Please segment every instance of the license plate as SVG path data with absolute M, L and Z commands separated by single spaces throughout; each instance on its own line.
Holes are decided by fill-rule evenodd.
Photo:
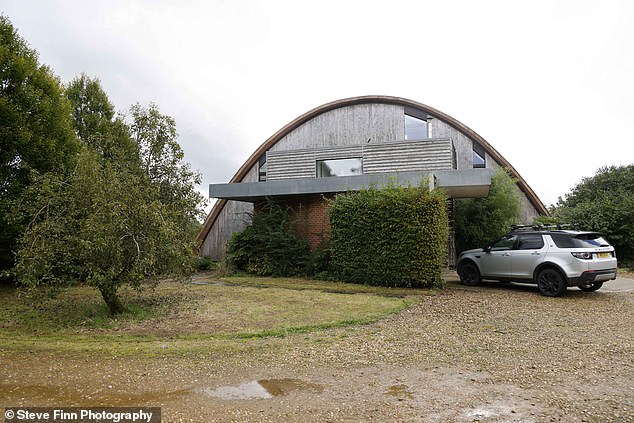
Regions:
M 597 253 L 598 258 L 609 258 L 611 257 L 611 253 L 607 252 L 599 252 L 601 253 Z

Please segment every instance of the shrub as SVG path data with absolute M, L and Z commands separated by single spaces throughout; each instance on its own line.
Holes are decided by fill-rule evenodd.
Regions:
M 558 222 L 569 223 L 581 229 L 601 232 L 615 248 L 619 258 L 634 259 L 634 209 L 634 164 L 625 166 L 613 166 L 600 168 L 593 177 L 584 177 L 564 198 L 560 198 L 553 212 L 554 217 Z
M 513 224 L 519 223 L 520 217 L 520 201 L 514 179 L 503 169 L 497 169 L 493 175 L 489 195 L 484 198 L 456 199 L 454 226 L 456 242 L 456 248 L 458 252 L 473 248 L 482 247 L 494 239 L 507 233 Z
M 298 237 L 293 229 L 288 210 L 269 200 L 265 205 L 262 210 L 252 215 L 252 223 L 241 232 L 234 234 L 227 245 L 226 259 L 230 268 L 256 274 L 262 276 L 291 276 L 304 274 L 309 261 L 310 254 L 308 243 Z
M 211 259 L 212 258 L 202 257 L 198 257 L 195 266 L 196 270 L 201 271 L 203 271 L 214 270 L 218 268 L 218 263 Z
M 329 213 L 331 228 L 330 253 L 330 269 L 332 274 L 343 281 L 397 287 L 430 287 L 442 285 L 441 269 L 445 264 L 448 227 L 445 196 L 437 191 L 431 192 L 427 187 L 405 188 L 392 184 L 380 190 L 374 187 L 357 192 L 352 192 L 338 195 L 329 205 Z

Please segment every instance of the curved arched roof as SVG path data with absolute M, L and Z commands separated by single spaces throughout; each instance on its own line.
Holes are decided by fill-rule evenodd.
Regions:
M 280 129 L 261 145 L 255 151 L 239 169 L 229 183 L 241 182 L 250 170 L 264 153 L 293 130 L 319 115 L 340 108 L 361 104 L 375 103 L 408 106 L 421 110 L 450 125 L 468 137 L 482 145 L 486 152 L 498 163 L 509 170 L 511 176 L 517 179 L 517 184 L 535 208 L 541 214 L 548 215 L 548 211 L 531 188 L 509 162 L 483 138 L 474 131 L 454 118 L 438 110 L 424 104 L 411 100 L 399 97 L 387 96 L 358 96 L 334 101 L 317 107 L 298 117 Z M 220 199 L 215 204 L 206 219 L 198 236 L 198 241 L 204 241 L 213 224 L 228 200 Z

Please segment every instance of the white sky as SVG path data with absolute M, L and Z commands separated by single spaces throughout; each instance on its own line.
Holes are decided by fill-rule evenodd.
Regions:
M 592 176 L 600 166 L 634 164 L 634 1 L 544 0 L 527 1 L 348 1 L 144 0 L 0 0 L 0 12 L 8 16 L 19 32 L 40 55 L 40 62 L 48 65 L 66 83 L 82 72 L 99 79 L 114 105 L 123 112 L 133 103 L 155 102 L 163 113 L 175 117 L 186 159 L 203 174 L 202 192 L 206 193 L 208 184 L 227 182 L 251 153 L 272 134 L 302 113 L 330 101 L 360 95 L 394 95 L 415 100 L 445 112 L 479 133 L 517 169 L 546 205 L 554 203 L 585 176 Z

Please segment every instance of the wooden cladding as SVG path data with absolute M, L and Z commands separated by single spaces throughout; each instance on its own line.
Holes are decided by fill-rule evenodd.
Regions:
M 369 143 L 361 145 L 281 151 L 267 151 L 267 180 L 273 180 L 316 177 L 316 161 L 325 160 L 355 158 L 362 157 L 364 174 L 395 172 L 452 170 L 452 143 L 450 139 L 427 139 L 420 141 L 406 141 L 375 143 Z

